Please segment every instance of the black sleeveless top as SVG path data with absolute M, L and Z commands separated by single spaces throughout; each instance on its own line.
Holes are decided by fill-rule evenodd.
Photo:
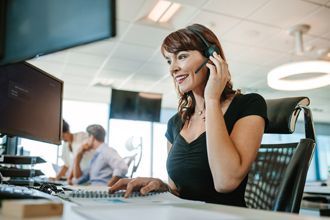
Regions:
M 180 193 L 180 197 L 186 199 L 203 201 L 211 203 L 230 205 L 246 207 L 244 196 L 247 180 L 247 175 L 240 184 L 234 191 L 227 193 L 220 193 L 215 190 L 211 171 L 208 162 L 206 142 L 206 132 L 202 133 L 198 138 L 189 143 L 179 134 L 183 126 L 179 114 L 175 114 L 168 122 L 167 129 L 165 136 L 172 145 L 172 147 L 168 155 L 167 163 L 166 165 L 169 176 L 174 182 Z M 253 93 L 244 95 L 240 94 L 235 96 L 228 108 L 224 116 L 225 121 L 228 132 L 230 134 L 235 123 L 241 118 L 251 115 L 258 115 L 264 118 L 266 123 L 268 122 L 267 115 L 267 109 L 265 101 L 262 96 Z

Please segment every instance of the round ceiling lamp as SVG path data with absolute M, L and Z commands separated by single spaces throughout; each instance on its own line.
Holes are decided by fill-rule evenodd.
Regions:
M 317 60 L 313 61 L 305 61 L 289 63 L 284 65 L 279 66 L 273 69 L 268 73 L 267 82 L 270 87 L 279 90 L 293 91 L 302 90 L 306 90 L 313 89 L 330 85 L 330 62 L 328 61 Z M 303 33 L 306 33 L 310 28 L 310 26 L 302 24 L 303 25 L 296 25 L 290 29 L 289 33 L 295 37 L 296 41 L 295 50 L 297 55 L 303 55 L 304 51 L 303 43 L 302 38 Z
M 313 89 L 330 85 L 330 62 L 326 61 L 304 61 L 302 62 L 298 62 L 282 65 L 273 69 L 268 73 L 267 82 L 270 87 L 279 90 L 293 91 L 302 90 L 306 90 Z M 307 74 L 310 77 L 306 77 Z

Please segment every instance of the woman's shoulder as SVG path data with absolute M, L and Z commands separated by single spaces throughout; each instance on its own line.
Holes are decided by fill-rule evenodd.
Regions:
M 237 107 L 238 113 L 240 118 L 251 115 L 258 115 L 264 118 L 266 122 L 266 124 L 268 124 L 267 111 L 267 105 L 265 99 L 260 94 L 254 93 L 251 93 L 247 94 L 242 94 L 238 95 L 237 99 L 238 99 L 237 103 Z
M 238 100 L 239 104 L 244 104 L 242 105 L 251 104 L 258 104 L 260 108 L 260 105 L 265 106 L 266 106 L 266 102 L 264 98 L 264 97 L 257 93 L 249 93 L 247 94 L 238 94 L 235 98 Z
M 170 125 L 174 125 L 180 123 L 181 122 L 181 118 L 179 113 L 176 113 L 172 116 L 171 117 L 168 122 Z
M 240 94 L 236 95 L 235 100 L 236 98 L 233 108 L 233 109 L 238 111 L 236 112 L 242 116 L 244 116 L 254 114 L 256 114 L 266 116 L 267 112 L 267 105 L 265 99 L 260 94 L 254 93 L 251 93 L 247 94 Z

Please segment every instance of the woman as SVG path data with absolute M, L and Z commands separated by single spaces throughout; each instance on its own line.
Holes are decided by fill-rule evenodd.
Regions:
M 167 170 L 170 178 L 168 185 L 156 178 L 146 178 L 122 179 L 112 186 L 111 191 L 126 189 L 126 198 L 130 195 L 133 190 L 139 190 L 142 195 L 152 191 L 169 191 L 182 198 L 220 204 L 240 206 L 245 206 L 244 195 L 249 169 L 256 157 L 267 121 L 266 104 L 263 98 L 257 94 L 250 94 L 244 95 L 237 91 L 233 90 L 227 63 L 219 41 L 213 32 L 201 25 L 195 24 L 183 29 L 173 32 L 164 39 L 161 49 L 163 55 L 169 65 L 169 69 L 180 98 L 179 100 L 178 113 L 169 120 L 166 135 L 168 142 L 168 149 Z

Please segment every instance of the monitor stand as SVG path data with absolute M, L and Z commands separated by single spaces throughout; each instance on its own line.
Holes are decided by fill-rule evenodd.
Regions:
M 14 136 L 12 137 L 8 137 L 10 136 L 6 135 L 2 137 L 3 140 L 2 147 L 4 150 L 3 154 L 10 155 L 17 155 L 18 138 L 19 137 Z

